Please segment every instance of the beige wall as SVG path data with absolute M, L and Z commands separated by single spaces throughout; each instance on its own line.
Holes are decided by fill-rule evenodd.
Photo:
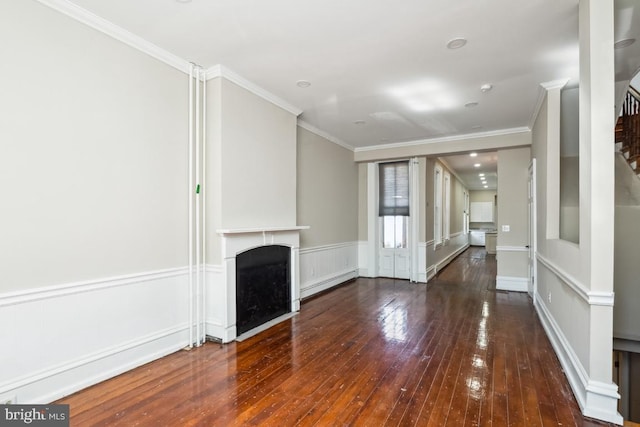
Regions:
M 0 53 L 4 59 L 0 71 L 0 78 L 3 82 L 0 109 L 0 192 L 3 199 L 0 226 L 0 291 L 19 290 L 187 265 L 187 227 L 187 75 L 51 9 L 33 1 L 10 1 L 0 5 Z
M 368 239 L 367 198 L 367 163 L 359 163 L 358 166 L 358 241 L 365 241 Z
M 298 223 L 312 227 L 301 232 L 301 248 L 356 241 L 358 237 L 359 167 L 353 160 L 353 152 L 335 144 L 305 129 L 297 127 L 297 207 Z
M 529 277 L 528 264 L 528 251 L 501 251 L 500 246 L 523 248 L 529 244 L 528 195 L 528 168 L 531 161 L 531 151 L 529 147 L 505 150 L 498 150 L 498 204 L 497 208 L 499 221 L 497 225 L 498 232 L 497 247 L 498 245 L 497 268 L 497 276 L 525 278 Z M 501 230 L 504 225 L 509 225 L 509 232 Z
M 242 228 L 282 226 L 296 226 L 296 120 L 295 116 L 270 102 L 227 80 L 222 78 L 221 95 L 222 104 L 221 111 L 222 135 L 221 161 L 222 191 L 220 203 L 222 209 L 221 228 Z
M 528 168 L 531 160 L 530 147 L 498 151 L 498 215 L 499 219 L 498 228 L 498 246 L 524 246 L 528 244 L 529 237 L 528 210 Z M 505 225 L 510 225 L 510 232 L 504 232 L 500 229 Z
M 207 82 L 207 184 L 207 215 L 209 231 L 207 263 L 221 264 L 220 236 L 214 230 L 227 229 L 271 227 L 285 227 L 298 225 L 296 217 L 296 116 L 224 78 L 215 78 Z
M 470 190 L 470 202 L 490 202 L 494 203 L 497 192 L 493 190 Z

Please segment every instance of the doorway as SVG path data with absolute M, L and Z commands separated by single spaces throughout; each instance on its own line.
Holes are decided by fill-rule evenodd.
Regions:
M 412 252 L 411 247 L 412 241 L 410 234 L 412 227 L 411 219 L 415 209 L 410 200 L 412 193 L 412 172 L 416 173 L 409 160 L 378 163 L 377 171 L 378 203 L 376 215 L 376 233 L 378 237 L 374 240 L 377 251 L 377 276 L 404 279 L 410 279 L 412 267 Z
M 380 219 L 380 234 L 381 238 L 379 256 L 379 276 L 403 279 L 409 279 L 410 275 L 411 261 L 409 245 L 409 216 L 382 216 Z

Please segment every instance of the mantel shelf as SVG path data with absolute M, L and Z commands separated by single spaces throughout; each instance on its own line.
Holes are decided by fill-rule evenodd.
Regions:
M 222 235 L 231 234 L 241 234 L 256 233 L 279 232 L 296 231 L 305 230 L 310 228 L 310 226 L 290 226 L 286 227 L 267 227 L 249 228 L 227 229 L 219 229 L 215 232 Z

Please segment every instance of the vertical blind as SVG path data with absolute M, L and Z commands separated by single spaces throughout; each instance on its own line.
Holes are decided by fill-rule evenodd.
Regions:
M 409 216 L 409 161 L 400 161 L 402 162 L 383 163 L 379 164 L 379 216 Z

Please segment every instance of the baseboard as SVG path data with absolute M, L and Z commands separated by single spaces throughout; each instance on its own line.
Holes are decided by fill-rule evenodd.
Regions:
M 500 276 L 496 276 L 496 289 L 499 290 L 511 291 L 522 292 L 528 292 L 529 279 L 522 277 Z
M 331 288 L 352 279 L 358 277 L 358 272 L 355 270 L 349 270 L 329 277 L 321 278 L 317 280 L 306 283 L 300 291 L 301 295 L 301 299 L 307 298 L 315 294 Z
M 435 266 L 433 266 L 433 265 L 429 267 L 426 272 L 426 281 L 428 284 L 428 281 L 432 279 L 436 275 L 436 271 Z
M 437 275 L 437 273 L 448 265 L 452 261 L 469 247 L 469 243 L 463 245 L 450 254 L 446 256 L 443 260 L 439 261 L 435 266 L 432 266 L 427 269 L 427 273 L 431 269 L 433 269 L 433 276 Z
M 560 362 L 582 412 L 585 416 L 622 425 L 624 419 L 617 411 L 617 403 L 620 396 L 617 392 L 617 387 L 614 383 L 608 384 L 590 379 L 581 362 L 548 309 L 540 295 L 535 295 L 537 303 L 535 307 L 541 322 Z
M 0 395 L 15 395 L 17 403 L 47 403 L 174 352 L 189 344 L 188 312 L 188 291 L 186 269 L 179 268 L 61 285 L 0 295 L 3 306 L 0 312 L 0 323 L 14 326 L 0 330 L 0 341 L 4 345 L 0 356 Z

